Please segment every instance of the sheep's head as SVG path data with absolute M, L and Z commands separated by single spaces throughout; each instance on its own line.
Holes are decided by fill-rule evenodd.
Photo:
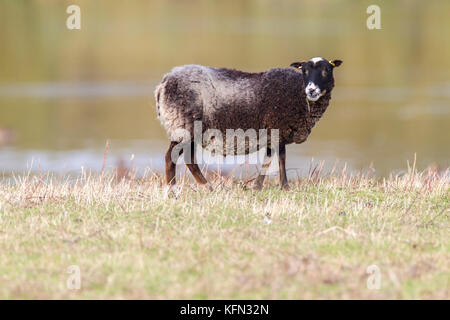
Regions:
M 301 70 L 303 75 L 305 86 L 305 92 L 306 96 L 309 101 L 317 101 L 321 97 L 332 90 L 333 86 L 334 86 L 333 69 L 338 66 L 342 64 L 342 60 L 335 60 L 329 61 L 323 58 L 319 57 L 315 57 L 308 61 L 304 62 L 295 62 L 290 65 L 291 66 Z

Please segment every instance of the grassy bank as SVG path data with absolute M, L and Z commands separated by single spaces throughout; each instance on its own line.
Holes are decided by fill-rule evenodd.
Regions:
M 291 191 L 279 191 L 276 179 L 271 180 L 262 191 L 253 191 L 229 179 L 218 177 L 214 180 L 215 192 L 210 192 L 186 180 L 177 196 L 166 198 L 161 176 L 152 175 L 140 180 L 128 179 L 118 182 L 111 176 L 83 175 L 74 180 L 51 179 L 47 177 L 16 177 L 15 182 L 0 184 L 0 298 L 280 298 L 284 299 L 325 298 L 450 298 L 449 171 L 440 174 L 430 171 L 419 173 L 411 171 L 403 176 L 377 179 L 364 175 L 351 176 L 344 173 L 320 178 L 312 174 L 307 178 L 291 181 Z M 72 265 L 80 267 L 81 289 L 73 290 L 67 289 L 67 268 Z M 367 270 L 379 270 L 371 277 Z

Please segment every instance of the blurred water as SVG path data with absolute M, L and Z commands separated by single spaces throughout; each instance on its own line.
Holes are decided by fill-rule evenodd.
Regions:
M 287 67 L 291 62 L 316 56 L 342 59 L 345 63 L 335 71 L 336 84 L 329 109 L 315 128 L 305 144 L 288 146 L 288 165 L 292 174 L 308 172 L 311 158 L 326 161 L 326 167 L 332 167 L 336 160 L 355 170 L 373 165 L 380 175 L 403 167 L 417 155 L 419 169 L 432 164 L 444 167 L 449 163 L 450 77 L 450 36 L 449 3 L 440 1 L 379 1 L 382 12 L 382 30 L 369 31 L 365 26 L 365 10 L 370 3 L 347 1 L 228 1 L 224 2 L 204 1 L 175 2 L 167 1 L 78 1 L 82 11 L 82 30 L 70 31 L 65 28 L 65 4 L 54 1 L 4 1 L 0 4 L 0 170 L 5 173 L 26 171 L 31 167 L 35 171 L 78 172 L 82 167 L 98 170 L 102 167 L 105 142 L 111 140 L 106 167 L 113 168 L 123 161 L 131 167 L 131 156 L 136 167 L 161 170 L 163 154 L 167 144 L 165 133 L 156 119 L 153 91 L 163 74 L 176 65 L 192 63 L 259 71 L 274 67 Z

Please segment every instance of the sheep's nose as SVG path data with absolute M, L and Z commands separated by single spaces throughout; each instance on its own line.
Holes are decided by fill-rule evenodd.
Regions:
M 315 91 L 316 90 L 312 88 L 311 87 L 308 91 L 309 94 L 313 94 Z

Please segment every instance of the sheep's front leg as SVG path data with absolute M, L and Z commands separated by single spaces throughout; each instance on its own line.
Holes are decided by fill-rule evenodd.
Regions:
M 279 160 L 280 180 L 281 189 L 288 190 L 289 188 L 286 172 L 286 149 L 285 144 L 281 144 L 280 143 L 278 156 Z
M 255 181 L 253 188 L 253 189 L 257 190 L 261 190 L 262 189 L 266 174 L 267 174 L 268 169 L 270 166 L 272 159 L 273 151 L 270 147 L 266 149 L 266 155 L 265 153 L 264 159 L 261 170 L 258 176 Z
M 176 183 L 176 177 L 175 179 L 176 171 L 176 162 L 172 161 L 172 151 L 174 147 L 179 143 L 172 140 L 165 154 L 165 176 L 166 184 L 170 186 L 174 186 Z
M 211 186 L 203 175 L 201 171 L 196 162 L 195 153 L 195 145 L 192 141 L 191 145 L 190 156 L 189 158 L 189 155 L 185 153 L 185 161 L 186 165 L 189 169 L 197 183 L 201 184 L 202 185 L 206 185 L 211 192 L 213 190 Z

